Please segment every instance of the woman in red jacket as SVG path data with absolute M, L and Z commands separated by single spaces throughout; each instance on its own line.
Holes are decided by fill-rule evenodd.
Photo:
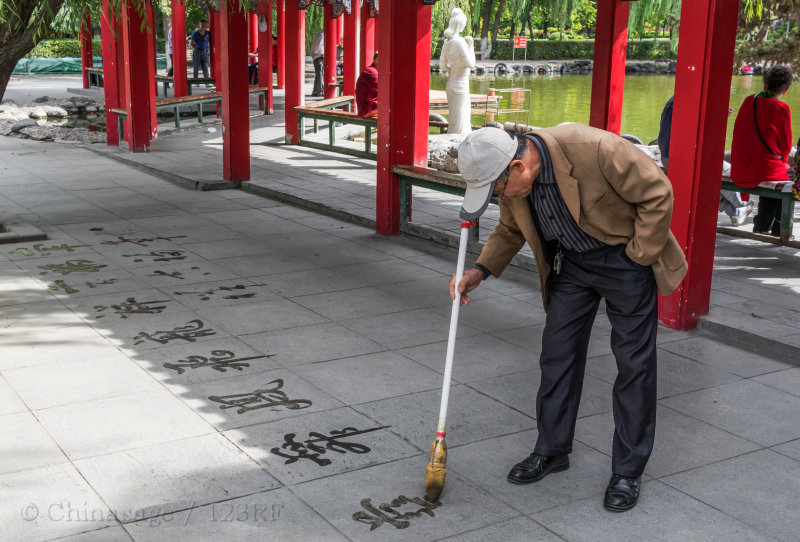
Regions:
M 763 78 L 764 91 L 756 95 L 745 98 L 736 118 L 733 136 L 731 158 L 731 180 L 739 186 L 751 188 L 764 181 L 783 181 L 791 179 L 791 170 L 787 162 L 792 146 L 792 135 L 790 107 L 779 100 L 788 90 L 792 82 L 792 72 L 786 66 L 775 66 L 766 71 Z M 754 233 L 765 233 L 775 236 L 780 235 L 780 219 L 781 199 L 759 196 L 758 213 L 754 218 Z

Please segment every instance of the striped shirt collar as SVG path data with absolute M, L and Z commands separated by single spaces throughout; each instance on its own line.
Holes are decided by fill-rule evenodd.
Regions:
M 546 184 L 555 184 L 556 182 L 551 157 L 546 145 L 540 137 L 532 134 L 526 134 L 525 136 L 533 142 L 536 146 L 540 156 L 540 167 L 539 174 L 535 182 Z

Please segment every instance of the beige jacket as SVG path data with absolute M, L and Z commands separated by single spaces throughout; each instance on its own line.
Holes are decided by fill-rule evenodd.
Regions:
M 558 186 L 572 217 L 584 232 L 609 245 L 626 244 L 626 255 L 641 265 L 652 266 L 659 292 L 665 296 L 674 291 L 686 275 L 687 263 L 682 249 L 669 229 L 673 205 L 672 187 L 667 177 L 652 159 L 628 141 L 608 132 L 578 124 L 570 124 L 536 131 L 548 148 Z M 500 222 L 488 239 L 477 262 L 489 269 L 494 276 L 499 276 L 526 241 L 531 246 L 537 265 L 544 304 L 547 308 L 547 279 L 552 267 L 545 256 L 526 198 L 514 198 L 500 202 Z

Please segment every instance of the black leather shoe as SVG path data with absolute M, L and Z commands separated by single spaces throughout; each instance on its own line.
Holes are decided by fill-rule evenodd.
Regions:
M 632 509 L 637 503 L 640 492 L 641 477 L 633 478 L 613 474 L 605 492 L 604 507 L 608 510 L 614 512 L 623 512 Z
M 539 481 L 552 472 L 560 472 L 569 469 L 569 455 L 557 456 L 546 456 L 533 453 L 527 458 L 513 467 L 507 477 L 509 482 L 517 484 L 527 484 Z

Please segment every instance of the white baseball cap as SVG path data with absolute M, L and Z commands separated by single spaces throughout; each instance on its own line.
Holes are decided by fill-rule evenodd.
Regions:
M 517 141 L 504 130 L 493 127 L 486 127 L 471 132 L 458 147 L 458 168 L 466 184 L 466 191 L 460 214 L 461 220 L 473 220 L 479 217 L 487 208 L 496 184 L 500 176 L 508 166 L 515 155 L 517 148 Z

